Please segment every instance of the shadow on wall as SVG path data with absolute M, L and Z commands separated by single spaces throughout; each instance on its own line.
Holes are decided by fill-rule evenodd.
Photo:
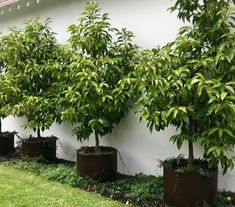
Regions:
M 53 135 L 59 138 L 58 142 L 57 143 L 57 156 L 58 158 L 62 158 L 67 160 L 71 160 L 74 161 L 75 159 L 76 150 L 79 148 L 79 144 L 76 138 L 76 136 L 72 136 L 72 131 L 73 127 L 68 123 L 66 122 L 59 125 L 55 123 L 51 126 L 50 130 L 46 130 L 44 133 L 44 135 L 51 136 L 49 135 Z
M 26 119 L 22 118 L 16 118 L 12 116 L 8 116 L 10 117 L 4 118 L 2 123 L 3 131 L 16 131 L 19 137 L 23 139 L 29 137 L 29 135 L 36 135 L 36 134 L 33 130 L 25 129 L 24 129 L 22 125 L 26 122 Z M 15 141 L 15 145 L 17 145 L 17 143 L 19 140 L 20 139 L 16 137 Z
M 104 145 L 112 146 L 117 148 L 124 160 L 119 159 L 118 171 L 126 173 L 122 162 L 128 163 L 128 167 L 131 174 L 135 174 L 141 172 L 147 174 L 159 174 L 158 159 L 164 159 L 171 156 L 179 154 L 176 148 L 173 144 L 169 144 L 169 138 L 176 133 L 175 128 L 169 128 L 163 132 L 164 131 L 150 133 L 146 126 L 146 123 L 140 123 L 134 114 L 133 114 L 135 110 L 132 110 L 128 116 L 124 119 L 122 121 L 119 125 L 115 127 L 112 133 L 108 135 L 101 139 L 101 143 Z

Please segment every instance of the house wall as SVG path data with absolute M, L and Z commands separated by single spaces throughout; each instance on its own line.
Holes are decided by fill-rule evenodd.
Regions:
M 183 154 L 187 155 L 187 145 L 183 145 L 182 149 L 179 152 L 174 144 L 168 142 L 170 136 L 176 133 L 175 128 L 169 128 L 164 131 L 150 133 L 145 123 L 140 123 L 134 114 L 136 107 L 129 114 L 119 125 L 114 128 L 113 133 L 102 138 L 101 144 L 116 147 L 120 153 L 118 160 L 118 170 L 123 173 L 132 174 L 140 173 L 158 175 L 162 175 L 162 170 L 158 166 L 158 159 L 162 160 L 166 158 Z M 135 41 L 142 49 L 154 47 L 158 45 L 162 45 L 174 39 L 182 23 L 177 18 L 177 14 L 166 11 L 173 3 L 173 1 L 167 0 L 98 0 L 104 12 L 109 12 L 112 25 L 119 28 L 126 27 L 135 33 Z M 69 24 L 76 23 L 86 0 L 42 0 L 38 5 L 32 2 L 29 7 L 25 7 L 25 1 L 21 1 L 21 9 L 17 11 L 16 6 L 12 6 L 12 12 L 6 12 L 0 16 L 0 32 L 7 33 L 9 26 L 21 26 L 24 20 L 39 15 L 44 18 L 51 17 L 52 21 L 51 27 L 57 34 L 58 41 L 62 43 L 68 39 L 69 35 L 66 31 Z M 60 138 L 60 143 L 58 143 L 58 157 L 64 158 L 70 160 L 74 160 L 76 149 L 83 145 L 90 145 L 94 144 L 94 137 L 92 136 L 89 142 L 78 143 L 76 139 L 71 133 L 72 127 L 67 123 L 60 125 L 54 124 L 49 131 L 45 131 L 43 135 L 54 135 Z M 14 130 L 18 131 L 21 137 L 26 137 L 30 134 L 35 134 L 30 130 L 26 130 L 21 127 L 25 120 L 21 118 L 8 117 L 3 122 L 3 130 Z M 235 171 L 229 171 L 224 177 L 220 171 L 219 180 L 219 185 L 220 189 L 235 190 Z M 203 151 L 200 146 L 195 146 L 195 156 L 200 157 Z

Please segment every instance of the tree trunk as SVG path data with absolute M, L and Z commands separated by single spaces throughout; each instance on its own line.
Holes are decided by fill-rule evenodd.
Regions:
M 189 120 L 189 132 L 192 136 L 192 140 L 188 140 L 189 154 L 187 166 L 188 170 L 191 170 L 189 171 L 193 170 L 194 153 L 193 145 L 194 127 L 193 119 L 191 117 Z
M 98 132 L 95 132 L 95 139 L 96 143 L 95 148 L 95 153 L 99 153 L 100 149 L 99 142 L 99 137 Z
M 188 142 L 189 150 L 189 154 L 187 166 L 188 170 L 192 171 L 191 170 L 193 169 L 193 163 L 194 157 L 193 153 L 194 155 L 193 150 L 193 143 L 190 139 Z
M 38 127 L 37 130 L 37 137 L 40 138 L 41 138 L 40 127 Z
M 2 133 L 2 121 L 0 116 L 0 133 Z

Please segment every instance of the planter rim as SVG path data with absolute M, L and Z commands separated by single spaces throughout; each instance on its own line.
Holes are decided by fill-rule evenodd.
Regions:
M 17 132 L 12 132 L 6 131 L 4 132 L 0 132 L 0 137 L 1 135 L 5 137 L 8 135 L 15 135 L 16 133 Z
M 192 174 L 192 173 L 200 175 L 201 174 L 199 174 L 194 170 L 190 171 L 186 171 L 181 173 L 181 172 L 177 174 L 186 174 L 187 173 Z M 166 169 L 169 169 L 175 172 L 176 174 L 177 172 L 176 171 L 178 170 L 167 166 L 162 166 Z M 218 171 L 218 167 L 216 168 L 211 168 L 211 173 L 216 172 L 214 171 Z
M 82 151 L 85 149 L 93 149 L 96 147 L 92 146 L 84 146 L 82 147 L 78 149 L 77 148 L 77 153 L 83 156 L 91 157 L 94 156 L 101 156 L 112 155 L 116 153 L 117 153 L 117 149 L 113 147 L 105 146 L 100 146 L 100 149 L 107 149 L 109 150 L 99 153 L 101 154 L 91 153 L 93 152 L 85 153 Z
M 22 139 L 22 142 L 27 143 L 38 143 L 50 141 L 54 141 L 58 140 L 58 138 L 53 136 L 51 137 L 42 137 L 38 138 L 40 137 L 36 137 L 26 138 Z
M 217 172 L 218 172 L 218 166 L 210 168 L 209 168 L 204 169 L 208 172 L 208 176 L 206 175 L 202 175 L 195 170 L 190 171 L 186 170 L 183 172 L 177 172 L 177 170 L 183 168 L 183 167 L 174 168 L 174 167 L 168 165 L 163 162 L 163 168 L 165 169 L 172 170 L 175 174 L 182 175 L 197 175 L 201 177 L 209 177 L 213 174 Z M 195 160 L 201 161 L 203 162 L 207 162 L 206 160 L 194 159 Z M 176 159 L 171 159 L 174 160 L 178 160 Z

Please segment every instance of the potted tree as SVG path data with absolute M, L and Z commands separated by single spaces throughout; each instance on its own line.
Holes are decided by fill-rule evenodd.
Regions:
M 130 106 L 129 102 L 130 94 L 128 87 L 124 88 L 120 88 L 122 79 L 130 73 L 134 68 L 134 63 L 136 59 L 137 47 L 131 41 L 133 34 L 125 29 L 119 30 L 112 28 L 108 20 L 108 14 L 101 14 L 100 9 L 96 3 L 91 2 L 86 5 L 78 24 L 69 26 L 69 30 L 71 34 L 69 41 L 71 46 L 72 54 L 69 61 L 70 81 L 65 83 L 67 89 L 62 93 L 61 104 L 64 109 L 62 113 L 62 119 L 76 125 L 73 132 L 80 141 L 88 139 L 94 132 L 95 138 L 95 147 L 83 147 L 77 151 L 77 162 L 78 174 L 81 176 L 86 176 L 103 181 L 115 180 L 117 172 L 117 150 L 113 148 L 109 147 L 100 146 L 99 138 L 111 132 L 115 124 L 118 124 L 128 111 Z
M 3 132 L 2 129 L 2 119 L 6 118 L 10 113 L 12 106 L 18 99 L 18 97 L 14 96 L 16 92 L 18 92 L 17 86 L 10 83 L 7 79 L 5 74 L 6 70 L 4 62 L 4 56 L 2 52 L 3 51 L 4 41 L 3 35 L 1 35 L 0 38 L 0 154 L 2 155 L 6 155 L 10 154 L 15 151 L 14 144 L 14 136 L 17 132 Z
M 189 156 L 186 160 L 179 156 L 177 159 L 168 159 L 163 162 L 164 168 L 164 196 L 166 203 L 177 207 L 196 206 L 198 202 L 206 201 L 209 205 L 214 206 L 216 202 L 217 194 L 218 164 L 220 163 L 224 174 L 229 168 L 233 169 L 234 166 L 233 159 L 229 152 L 234 149 L 235 141 L 234 125 L 235 117 L 234 65 L 235 63 L 234 54 L 235 47 L 234 18 L 230 12 L 234 1 L 224 0 L 211 0 L 203 1 L 177 0 L 175 6 L 170 9 L 175 10 L 179 10 L 178 17 L 183 20 L 187 20 L 193 25 L 181 28 L 178 36 L 175 41 L 170 43 L 163 47 L 151 50 L 144 51 L 140 62 L 136 71 L 137 82 L 143 95 L 137 102 L 142 106 L 139 114 L 141 118 L 146 120 L 151 131 L 154 130 L 162 130 L 171 125 L 176 126 L 180 131 L 178 135 L 172 136 L 170 140 L 177 144 L 179 149 L 185 141 L 188 143 Z M 193 143 L 200 143 L 204 148 L 204 160 L 194 159 Z
M 15 132 L 3 132 L 2 129 L 2 119 L 8 116 L 10 112 L 10 103 L 12 103 L 14 98 L 12 95 L 13 94 L 9 85 L 5 85 L 7 84 L 7 80 L 6 82 L 5 77 L 1 72 L 0 77 L 0 155 L 7 155 L 12 153 L 15 151 L 14 144 L 14 138 Z M 1 67 L 1 71 L 2 73 L 2 69 Z
M 51 30 L 49 26 L 49 20 L 46 20 L 45 23 L 41 23 L 39 18 L 25 22 L 25 28 L 22 30 L 15 28 L 11 29 L 11 33 L 3 37 L 3 55 L 6 72 L 6 78 L 17 86 L 19 90 L 17 93 L 21 97 L 18 101 L 12 108 L 11 113 L 16 116 L 24 117 L 28 120 L 23 126 L 37 131 L 37 136 L 26 139 L 22 139 L 22 154 L 28 156 L 42 156 L 50 160 L 54 160 L 56 157 L 56 137 L 41 137 L 41 131 L 48 129 L 57 117 L 58 113 L 55 95 L 57 92 L 56 86 L 57 76 L 60 72 L 60 66 L 59 62 L 60 52 L 60 47 L 56 41 L 55 35 Z

